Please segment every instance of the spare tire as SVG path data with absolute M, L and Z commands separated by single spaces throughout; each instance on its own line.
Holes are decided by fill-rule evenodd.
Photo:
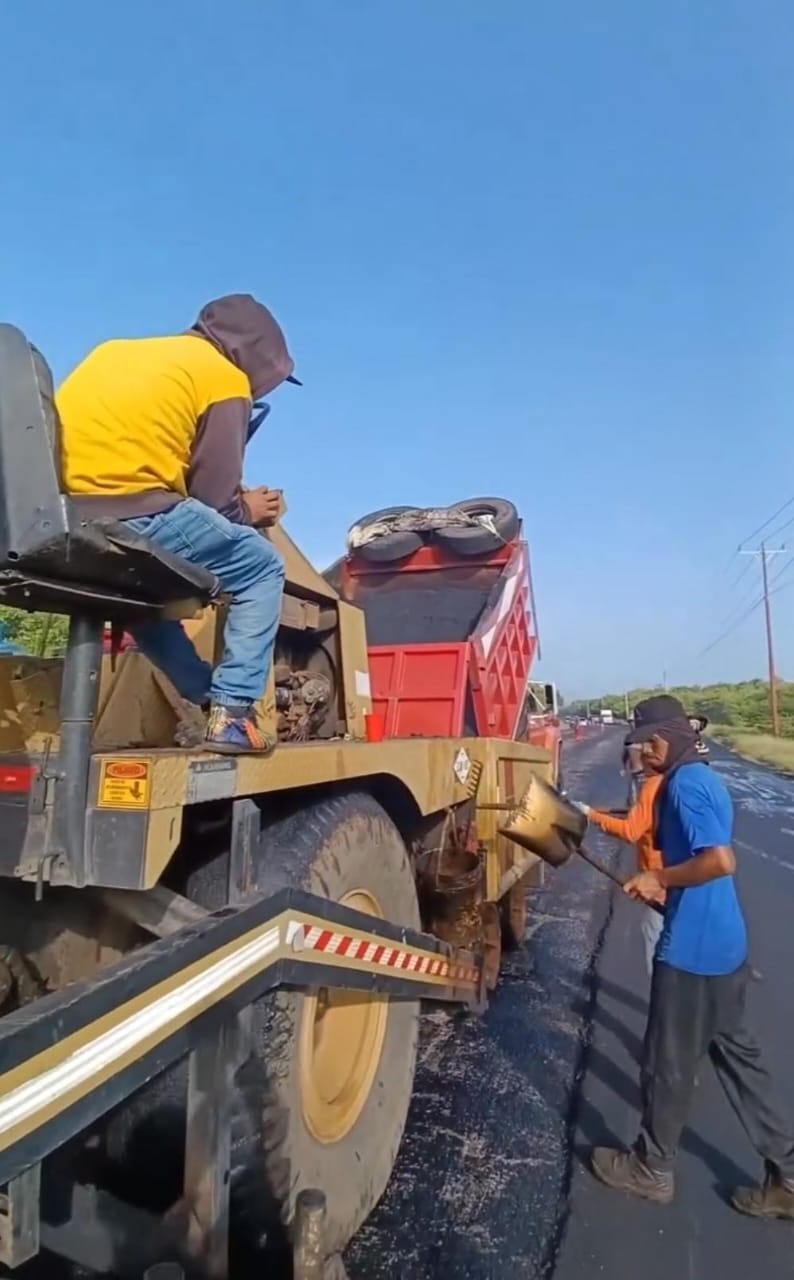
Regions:
M 418 550 L 423 544 L 423 538 L 418 532 L 409 530 L 394 530 L 359 547 L 353 549 L 352 553 L 364 560 L 376 563 L 389 562 L 404 558 Z M 371 512 L 357 519 L 351 528 L 358 527 L 365 528 L 388 518 L 417 511 L 417 507 L 407 506 L 396 506 Z
M 482 516 L 489 517 L 490 528 L 478 522 L 447 527 L 437 530 L 434 536 L 440 544 L 456 554 L 466 556 L 490 554 L 516 538 L 520 528 L 520 519 L 515 505 L 507 500 L 487 497 L 458 502 L 449 508 L 450 513 L 464 515 L 471 518 Z
M 381 509 L 364 515 L 355 520 L 351 528 L 359 526 L 365 528 L 370 525 L 391 517 L 401 515 L 419 510 L 414 506 L 408 506 L 402 505 Z

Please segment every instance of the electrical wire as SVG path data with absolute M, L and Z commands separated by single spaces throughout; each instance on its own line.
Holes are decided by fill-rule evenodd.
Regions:
M 758 609 L 764 602 L 764 593 L 762 592 L 758 597 L 733 624 L 726 628 L 719 636 L 696 655 L 698 660 L 710 652 L 732 633 Z M 794 563 L 793 555 L 778 572 L 770 583 L 769 597 L 772 597 L 794 585 L 794 580 L 780 584 L 779 580 L 787 569 L 791 568 Z M 779 584 L 772 589 L 774 582 Z
M 791 497 L 765 521 L 756 529 L 739 542 L 738 549 L 742 548 L 747 543 L 754 539 L 785 511 L 794 504 L 794 497 Z
M 764 598 L 763 593 L 753 602 L 753 604 L 741 614 L 739 618 L 718 635 L 718 637 L 709 644 L 696 655 L 697 659 L 704 657 L 716 647 L 731 634 L 763 603 Z

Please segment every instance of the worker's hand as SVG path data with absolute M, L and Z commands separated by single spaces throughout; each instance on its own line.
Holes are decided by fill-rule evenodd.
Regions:
M 281 508 L 282 497 L 280 490 L 270 489 L 265 485 L 252 489 L 243 488 L 242 493 L 244 501 L 249 511 L 252 525 L 259 528 L 272 526 L 277 522 Z
M 648 870 L 627 879 L 623 887 L 626 894 L 634 899 L 649 902 L 663 902 L 665 897 L 664 887 L 661 883 L 657 872 Z
M 591 806 L 583 802 L 574 800 L 570 803 L 585 816 L 589 818 L 591 811 Z

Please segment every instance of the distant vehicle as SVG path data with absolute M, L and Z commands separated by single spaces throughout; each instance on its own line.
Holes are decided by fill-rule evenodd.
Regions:
M 703 758 L 709 757 L 709 748 L 702 735 L 708 724 L 708 719 L 705 717 L 692 717 L 689 722 L 692 728 L 697 732 L 698 736 L 696 744 L 696 752 Z
M 603 725 L 610 725 L 614 724 L 614 714 L 612 710 L 603 707 L 600 711 L 600 723 Z

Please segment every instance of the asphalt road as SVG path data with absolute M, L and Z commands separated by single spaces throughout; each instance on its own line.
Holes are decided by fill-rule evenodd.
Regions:
M 534 1280 L 698 1280 L 794 1277 L 794 1224 L 749 1222 L 733 1212 L 724 1199 L 726 1187 L 758 1177 L 758 1163 L 706 1064 L 680 1162 L 676 1203 L 666 1208 L 647 1205 L 594 1184 L 580 1155 L 593 1141 L 631 1141 L 636 1128 L 637 1062 L 646 1008 L 648 983 L 632 904 L 582 862 L 553 873 L 534 898 L 528 945 L 508 959 L 502 982 L 484 1019 L 457 1022 L 435 1012 L 426 1017 L 414 1099 L 398 1164 L 384 1201 L 350 1248 L 347 1263 L 351 1280 Z M 760 1038 L 793 1104 L 794 1000 L 789 987 L 794 935 L 794 783 L 714 747 L 712 758 L 734 795 L 740 888 L 748 916 L 757 981 L 753 984 L 752 1013 Z M 566 785 L 571 795 L 613 807 L 624 802 L 625 786 L 619 775 L 621 731 L 617 728 L 566 749 Z M 598 834 L 588 843 L 605 858 L 631 866 L 631 853 Z

